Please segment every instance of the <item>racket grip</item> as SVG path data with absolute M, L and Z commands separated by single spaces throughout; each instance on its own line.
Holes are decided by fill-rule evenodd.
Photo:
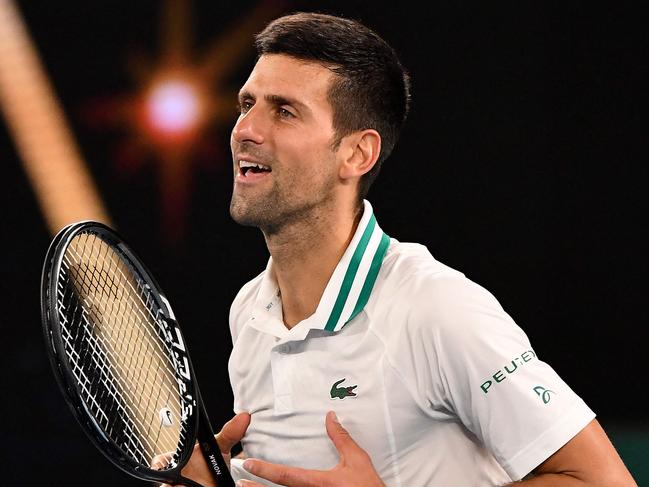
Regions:
M 198 442 L 207 464 L 217 487 L 235 487 L 235 483 L 231 476 L 227 465 L 223 457 L 211 427 L 204 408 L 201 408 L 201 416 L 199 420 Z

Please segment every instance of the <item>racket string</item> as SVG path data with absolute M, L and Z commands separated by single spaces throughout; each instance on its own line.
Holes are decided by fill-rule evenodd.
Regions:
M 142 434 L 142 432 L 138 431 L 138 436 L 145 438 L 147 438 L 147 436 Z M 127 424 L 127 429 L 131 429 L 130 425 Z M 130 453 L 135 453 L 129 448 L 126 449 L 132 452 Z M 127 364 L 127 367 L 129 367 L 133 364 Z M 136 430 L 139 430 L 139 428 L 136 424 Z M 85 291 L 87 292 L 90 290 L 86 289 Z M 100 282 L 100 284 L 106 284 L 104 283 Z M 114 384 L 111 384 L 113 387 L 114 389 Z M 139 445 L 133 445 L 137 447 Z M 100 274 L 103 275 L 104 273 Z M 150 443 L 149 446 L 151 446 Z
M 171 464 L 175 462 L 188 436 L 183 419 L 183 406 L 175 376 L 179 366 L 174 357 L 165 327 L 161 323 L 161 312 L 148 287 L 135 277 L 109 246 L 94 235 L 82 235 L 70 246 L 64 260 L 58 305 L 73 319 L 61 319 L 68 356 L 78 381 L 101 425 L 110 437 L 139 462 L 148 464 L 153 456 L 170 450 L 170 445 L 177 450 Z M 169 428 L 161 418 L 163 409 L 168 409 L 181 427 Z
M 72 370 L 85 397 L 91 400 L 91 404 L 101 413 L 102 418 L 98 418 L 100 426 L 104 427 L 112 438 L 114 435 L 114 422 L 110 420 L 117 415 L 122 419 L 130 415 L 124 407 L 124 399 L 120 392 L 120 387 L 115 383 L 113 374 L 107 374 L 111 367 L 106 356 L 101 352 L 102 348 L 97 345 L 98 341 L 89 329 L 89 323 L 86 316 L 82 315 L 83 319 L 79 322 L 83 324 L 86 335 L 86 340 L 79 342 L 91 344 L 87 349 L 91 351 L 90 358 L 99 373 L 95 374 L 93 379 L 89 379 L 82 364 L 88 364 L 87 360 L 82 361 L 77 351 L 73 349 L 70 332 L 64 329 L 62 336 L 69 348 L 71 361 L 73 365 Z M 108 410 L 104 411 L 97 397 L 97 385 L 103 385 L 106 389 L 99 389 L 99 392 L 107 392 L 113 399 Z M 127 443 L 134 443 L 138 436 L 131 430 L 131 435 L 125 438 L 127 451 L 134 453 Z M 132 426 L 125 420 L 122 426 L 130 431 Z M 140 451 L 144 449 L 141 444 L 133 444 L 136 448 Z M 140 455 L 135 454 L 136 458 L 140 459 Z M 78 335 L 73 339 L 77 341 Z M 117 444 L 124 444 L 122 441 Z

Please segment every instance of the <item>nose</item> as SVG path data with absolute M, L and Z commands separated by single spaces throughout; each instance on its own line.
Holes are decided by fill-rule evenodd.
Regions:
M 252 142 L 256 144 L 262 144 L 264 141 L 264 124 L 261 113 L 261 110 L 255 110 L 255 105 L 246 112 L 240 115 L 235 124 L 232 130 L 232 137 L 237 143 Z

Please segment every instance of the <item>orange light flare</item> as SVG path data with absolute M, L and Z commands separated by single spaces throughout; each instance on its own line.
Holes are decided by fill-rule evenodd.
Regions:
M 207 122 L 213 118 L 215 107 L 214 98 L 209 93 L 199 78 L 195 77 L 188 71 L 163 72 L 152 79 L 148 87 L 144 89 L 140 100 L 137 119 L 140 125 L 139 130 L 146 134 L 151 141 L 161 149 L 165 151 L 170 150 L 174 152 L 187 152 L 202 134 Z
M 144 82 L 133 108 L 135 112 L 133 118 L 135 132 L 141 134 L 163 165 L 159 174 L 160 188 L 164 192 L 161 199 L 162 208 L 170 234 L 170 241 L 177 241 L 185 232 L 187 212 L 193 176 L 192 166 L 197 147 L 203 146 L 207 128 L 219 115 L 218 111 L 222 104 L 216 94 L 208 90 L 205 77 L 197 74 L 190 66 L 170 68 L 162 66 Z
M 197 50 L 192 49 L 193 38 L 191 1 L 183 0 L 167 0 L 161 4 L 160 31 L 160 46 L 157 54 L 151 55 L 136 47 L 130 50 L 127 69 L 134 81 L 134 88 L 129 92 L 87 102 L 84 118 L 87 124 L 99 129 L 110 126 L 124 128 L 121 141 L 116 143 L 113 158 L 117 171 L 127 174 L 140 170 L 148 163 L 156 164 L 163 218 L 170 243 L 179 243 L 183 240 L 194 179 L 199 168 L 206 171 L 222 171 L 230 177 L 229 147 L 222 136 L 229 131 L 236 116 L 235 107 L 238 86 L 230 86 L 229 78 L 243 62 L 249 62 L 253 53 L 252 37 L 272 18 L 286 9 L 286 3 L 279 0 L 261 0 L 239 19 L 224 27 L 207 47 Z

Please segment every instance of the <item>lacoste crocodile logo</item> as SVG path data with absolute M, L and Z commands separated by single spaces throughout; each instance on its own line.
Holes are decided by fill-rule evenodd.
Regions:
M 345 377 L 333 384 L 331 388 L 330 393 L 332 399 L 338 398 L 339 399 L 343 399 L 346 397 L 352 397 L 357 395 L 353 391 L 358 385 L 343 387 L 337 387 L 347 379 Z

